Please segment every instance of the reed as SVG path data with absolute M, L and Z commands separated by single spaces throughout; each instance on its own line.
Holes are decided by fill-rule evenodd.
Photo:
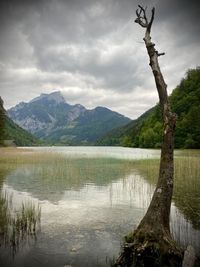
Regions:
M 174 176 L 174 185 L 173 200 L 178 208 L 182 211 L 186 218 L 192 222 L 194 228 L 200 229 L 200 159 L 199 155 L 195 154 L 191 154 L 191 153 L 183 156 L 175 157 Z M 150 159 L 146 160 L 139 160 L 132 163 L 142 176 L 152 184 L 155 185 L 157 180 L 159 169 L 159 160 L 155 159 Z
M 126 177 L 134 172 L 145 178 L 153 187 L 156 183 L 159 170 L 159 159 L 125 160 L 110 158 L 78 158 L 67 156 L 63 154 L 34 152 L 30 150 L 6 149 L 0 151 L 0 186 L 3 179 L 8 173 L 13 171 L 17 168 L 22 168 L 22 175 L 24 170 L 29 170 L 29 180 L 25 179 L 23 181 L 24 183 L 35 184 L 36 181 L 40 181 L 41 190 L 36 193 L 43 195 L 53 191 L 60 192 L 64 190 L 73 189 L 78 190 L 86 184 L 95 183 L 95 185 L 105 185 L 111 182 L 123 178 L 126 183 Z M 174 189 L 173 200 L 178 208 L 182 211 L 186 218 L 192 222 L 194 228 L 200 229 L 200 159 L 198 151 L 186 151 L 182 152 L 178 151 L 176 154 L 175 161 Z M 25 232 L 34 232 L 34 225 L 35 221 L 32 218 L 37 216 L 41 211 L 33 209 L 29 203 L 29 207 L 22 206 L 21 212 L 18 213 L 12 223 L 16 233 L 19 232 L 21 236 L 23 231 L 18 229 L 26 229 Z M 5 219 L 0 220 L 5 220 L 4 225 L 8 223 L 5 215 Z M 4 204 L 5 198 L 0 201 Z M 3 209 L 5 214 L 6 208 Z M 45 197 L 53 197 L 52 195 Z M 5 201 L 5 207 L 7 205 Z
M 15 253 L 20 243 L 24 240 L 29 236 L 35 236 L 40 224 L 41 213 L 41 209 L 39 205 L 37 207 L 33 202 L 28 202 L 22 203 L 21 208 L 17 211 L 13 209 L 12 196 L 10 198 L 5 192 L 4 195 L 1 191 L 0 198 L 0 244 L 11 247 L 13 253 Z
M 118 159 L 108 158 L 86 158 L 88 157 L 80 158 L 72 157 L 57 153 L 46 153 L 27 151 L 14 152 L 5 150 L 4 155 L 0 154 L 0 170 L 8 173 L 20 167 L 26 169 L 30 172 L 30 182 L 34 183 L 34 179 L 39 179 L 48 188 L 54 187 L 71 188 L 78 188 L 82 187 L 85 183 L 89 183 L 106 184 L 113 179 L 121 178 L 125 176 L 131 172 L 132 164 L 130 161 Z

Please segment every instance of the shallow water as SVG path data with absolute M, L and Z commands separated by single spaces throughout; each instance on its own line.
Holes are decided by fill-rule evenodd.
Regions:
M 109 266 L 109 260 L 118 255 L 123 237 L 131 230 L 135 228 L 145 213 L 154 190 L 154 183 L 148 181 L 148 177 L 144 176 L 141 171 L 131 164 L 129 160 L 151 158 L 159 158 L 160 150 L 148 150 L 114 147 L 52 147 L 48 148 L 34 148 L 33 151 L 39 151 L 51 153 L 61 153 L 67 160 L 45 164 L 21 164 L 2 177 L 3 181 L 2 190 L 12 197 L 13 204 L 16 210 L 23 201 L 30 201 L 41 206 L 41 229 L 37 232 L 37 240 L 31 240 L 19 248 L 13 259 L 8 248 L 3 249 L 0 258 L 2 266 L 62 266 L 69 265 L 78 267 L 83 266 Z M 194 229 L 193 224 L 184 213 L 184 209 L 179 210 L 176 206 L 176 202 L 173 202 L 171 212 L 171 228 L 176 240 L 183 246 L 187 246 L 189 242 L 200 252 L 200 232 L 198 228 Z M 189 153 L 198 157 L 199 151 Z M 176 151 L 177 156 L 181 156 L 184 152 Z

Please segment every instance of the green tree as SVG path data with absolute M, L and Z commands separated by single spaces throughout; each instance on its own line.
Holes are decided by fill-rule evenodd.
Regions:
M 131 137 L 127 136 L 125 136 L 122 141 L 122 145 L 126 147 L 128 147 L 132 146 L 132 142 Z

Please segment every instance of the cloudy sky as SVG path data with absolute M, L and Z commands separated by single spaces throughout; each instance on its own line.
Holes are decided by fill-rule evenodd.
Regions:
M 141 1 L 129 0 L 39 0 L 31 1 L 5 0 L 0 3 L 0 94 L 3 98 L 5 107 L 9 108 L 22 101 L 27 102 L 41 94 L 61 90 L 67 102 L 72 104 L 79 103 L 89 108 L 93 108 L 97 106 L 104 106 L 119 112 L 134 119 L 158 102 L 158 98 L 143 41 L 144 29 L 134 22 L 137 4 L 142 4 L 151 8 L 155 5 L 156 11 L 155 19 L 152 30 L 152 38 L 159 52 L 166 52 L 165 56 L 159 58 L 161 67 L 170 93 L 180 81 L 188 69 L 200 65 L 200 22 L 199 18 L 200 10 L 200 1 L 192 0 L 145 0 Z

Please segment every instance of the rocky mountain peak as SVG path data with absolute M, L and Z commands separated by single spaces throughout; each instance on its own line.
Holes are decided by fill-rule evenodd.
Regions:
M 67 103 L 59 90 L 48 94 L 44 94 L 44 93 L 27 103 L 21 103 L 15 107 L 8 110 L 8 114 L 13 121 L 31 133 L 42 139 L 55 143 L 69 144 L 73 145 L 82 144 L 91 144 L 95 142 L 95 140 L 113 128 L 124 125 L 131 120 L 115 112 L 103 107 L 98 107 L 95 109 L 89 110 L 80 104 L 71 105 Z
M 66 102 L 63 96 L 60 91 L 57 91 L 53 92 L 49 94 L 42 93 L 39 97 L 37 97 L 30 101 L 30 103 L 42 100 L 53 101 L 57 103 L 57 104 L 64 103 Z

